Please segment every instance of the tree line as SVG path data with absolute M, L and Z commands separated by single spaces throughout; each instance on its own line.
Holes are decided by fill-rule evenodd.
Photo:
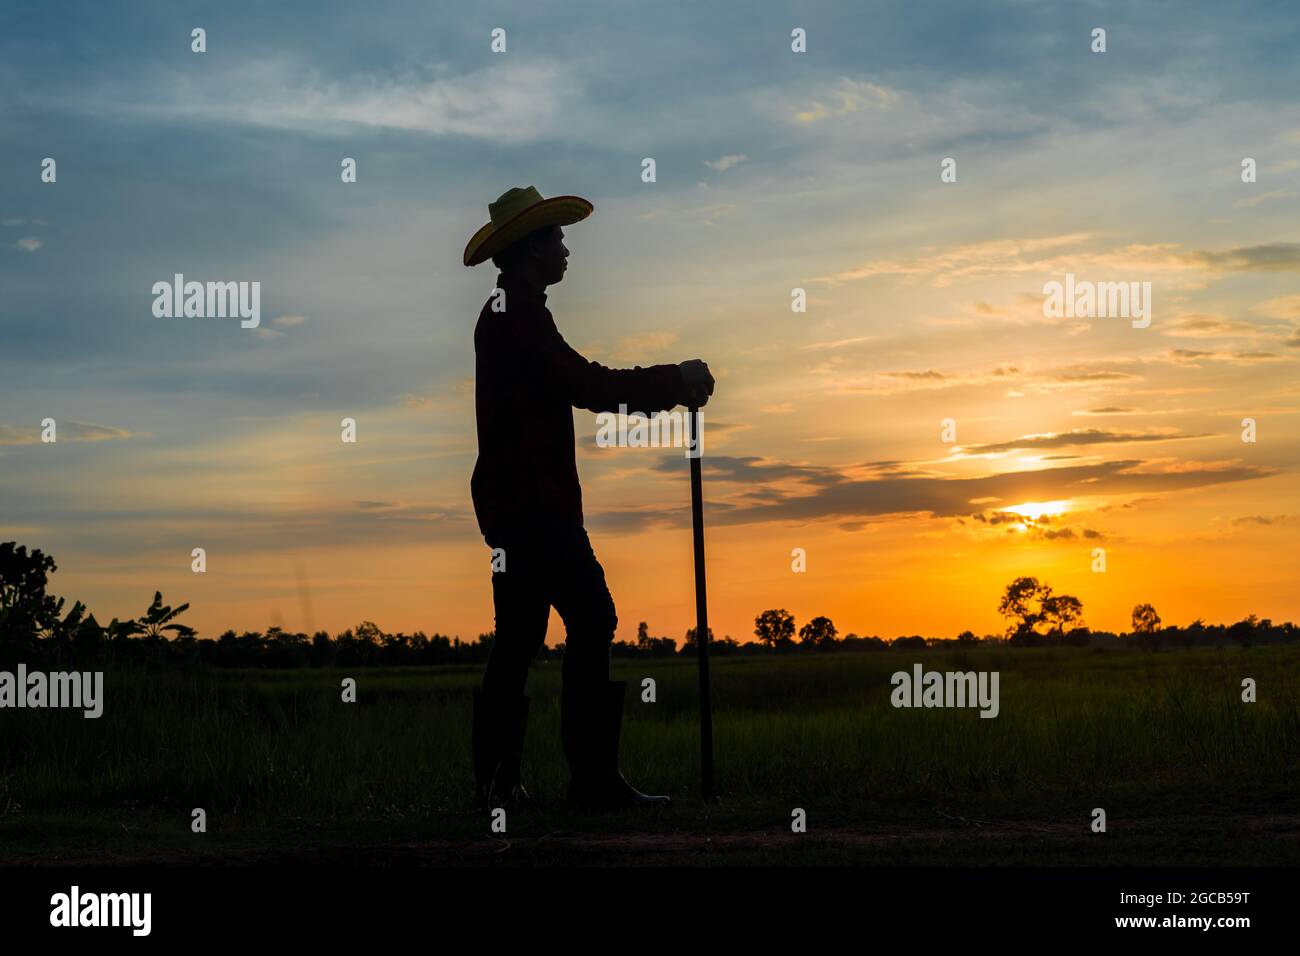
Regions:
M 215 666 L 284 668 L 419 665 L 482 665 L 490 651 L 494 635 L 489 631 L 470 641 L 435 633 L 388 633 L 369 620 L 333 636 L 322 630 L 310 635 L 273 626 L 264 632 L 228 630 L 215 639 L 200 639 L 194 629 L 176 620 L 190 605 L 166 606 L 159 592 L 141 616 L 100 625 L 80 601 L 65 611 L 65 601 L 48 593 L 48 575 L 58 568 L 51 557 L 8 541 L 0 544 L 0 667 L 19 663 L 61 669 L 130 662 L 161 663 L 201 663 Z M 766 609 L 755 618 L 751 643 L 709 634 L 710 654 L 755 656 L 787 653 L 910 650 L 933 647 L 1012 646 L 1132 646 L 1147 650 L 1169 647 L 1281 644 L 1300 643 L 1300 628 L 1289 622 L 1279 625 L 1252 615 L 1231 625 L 1208 625 L 1198 619 L 1185 627 L 1165 626 L 1152 604 L 1139 604 L 1132 611 L 1132 631 L 1119 634 L 1087 628 L 1081 601 L 1031 577 L 1020 577 L 1006 587 L 997 610 L 1008 620 L 1004 633 L 979 636 L 968 630 L 952 638 L 860 636 L 852 632 L 841 637 L 831 618 L 817 615 L 799 627 L 786 609 Z M 681 644 L 669 637 L 651 635 L 646 621 L 639 624 L 636 641 L 613 641 L 610 654 L 620 658 L 670 658 L 696 654 L 696 631 L 688 628 Z M 563 658 L 562 643 L 539 651 L 542 660 Z

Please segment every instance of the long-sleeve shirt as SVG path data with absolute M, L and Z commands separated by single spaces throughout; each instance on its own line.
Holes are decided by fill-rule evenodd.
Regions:
M 555 520 L 583 522 L 581 490 L 577 471 L 572 407 L 599 412 L 618 412 L 621 403 L 630 411 L 651 414 L 687 401 L 687 391 L 678 366 L 670 364 L 615 370 L 586 359 L 564 341 L 546 304 L 547 294 L 504 272 L 496 281 L 505 294 L 504 311 L 493 311 L 493 296 L 483 306 L 475 330 L 476 377 L 475 398 L 479 455 L 471 479 L 472 497 L 480 530 L 485 535 L 521 523 Z

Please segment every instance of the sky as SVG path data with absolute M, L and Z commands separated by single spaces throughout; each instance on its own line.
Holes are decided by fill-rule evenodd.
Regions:
M 513 185 L 589 198 L 593 217 L 565 230 L 571 268 L 547 301 L 566 340 L 589 358 L 617 368 L 704 358 L 718 380 L 703 420 L 710 621 L 715 635 L 752 640 L 755 615 L 773 606 L 862 635 L 1001 633 L 997 601 L 1011 579 L 1029 574 L 1081 599 L 1088 626 L 1127 630 L 1134 604 L 1152 602 L 1166 623 L 1300 619 L 1296 537 L 1300 524 L 1300 229 L 1300 21 L 1291 2 L 584 3 L 169 3 L 12 3 L 0 13 L 0 535 L 54 555 L 53 592 L 85 602 L 101 621 L 143 613 L 156 589 L 208 638 L 230 629 L 341 630 L 369 619 L 385 630 L 475 636 L 492 628 L 489 558 L 468 495 L 475 454 L 472 330 L 496 271 L 462 266 L 461 253 L 495 198 Z M 634 639 L 638 623 L 681 641 L 694 616 L 688 470 L 681 449 L 597 447 L 595 415 L 574 410 L 587 526 L 617 603 L 620 639 Z M 154 282 L 187 279 L 261 282 L 261 322 L 153 315 Z M 1077 281 L 1150 283 L 1150 325 L 1115 316 L 1047 316 L 1045 286 Z M 340 441 L 341 419 L 357 421 L 357 442 Z M 357 160 L 357 182 L 340 181 L 343 158 Z M 193 548 L 206 549 L 207 572 L 192 573 Z M 58 441 L 40 441 L 44 418 L 56 420 Z M 206 30 L 206 53 L 191 51 L 193 28 Z M 56 182 L 41 182 L 44 158 L 56 159 Z

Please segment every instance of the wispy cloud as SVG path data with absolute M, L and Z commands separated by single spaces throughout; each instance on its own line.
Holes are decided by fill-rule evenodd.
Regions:
M 831 85 L 823 86 L 813 92 L 813 99 L 801 108 L 794 109 L 790 117 L 798 123 L 814 123 L 821 120 L 860 112 L 868 109 L 892 107 L 899 102 L 899 94 L 895 91 L 870 81 L 843 77 Z
M 1198 272 L 1202 273 L 1300 271 L 1300 243 L 1275 243 L 1222 250 L 1185 250 L 1177 243 L 1136 244 L 1104 250 L 1082 248 L 1093 237 L 1086 233 L 1074 233 L 1026 239 L 1002 239 L 959 245 L 943 250 L 931 249 L 913 257 L 872 260 L 860 266 L 818 277 L 815 281 L 827 283 L 849 282 L 881 276 L 897 276 L 912 280 L 923 279 L 940 288 L 961 280 L 1008 277 L 1028 273 L 1051 276 L 1072 272 L 1083 277 L 1089 270 L 1114 277 L 1122 275 L 1148 277 L 1155 273 Z
M 459 75 L 440 64 L 418 73 L 362 73 L 326 78 L 317 70 L 284 60 L 243 62 L 202 84 L 192 83 L 189 76 L 157 76 L 158 82 L 113 92 L 112 97 L 85 97 L 66 105 L 102 114 L 125 114 L 163 120 L 271 127 L 313 134 L 342 132 L 354 128 L 390 129 L 432 135 L 452 135 L 486 139 L 499 143 L 525 142 L 557 136 L 557 121 L 581 98 L 581 84 L 564 62 L 533 59 L 526 63 L 503 62 Z
M 1300 193 L 1292 190 L 1275 190 L 1273 191 L 1265 192 L 1234 202 L 1234 208 L 1250 208 L 1270 201 L 1298 197 Z
M 1252 312 L 1267 317 L 1288 320 L 1300 320 L 1300 294 L 1292 294 L 1272 298 L 1259 303 L 1251 308 Z
M 1259 328 L 1248 322 L 1230 319 L 1224 316 L 1199 313 L 1180 315 L 1172 318 L 1161 324 L 1160 333 L 1172 337 L 1209 338 L 1228 337 L 1246 337 L 1256 335 Z
M 748 161 L 748 156 L 741 154 L 735 154 L 733 155 L 725 155 L 716 160 L 704 160 L 705 165 L 719 172 L 724 172 L 743 162 Z
M 56 422 L 56 441 L 101 441 L 123 439 L 138 437 L 140 433 L 134 433 L 121 428 L 71 420 Z M 0 445 L 15 445 L 38 444 L 42 442 L 40 427 L 32 426 L 24 427 L 0 423 Z
M 1012 452 L 1116 444 L 1161 442 L 1211 437 L 1211 433 L 1187 434 L 1173 429 L 1157 430 L 1142 432 L 1092 428 L 1048 433 L 1025 435 L 1007 441 L 959 446 L 956 451 L 965 456 L 997 454 Z

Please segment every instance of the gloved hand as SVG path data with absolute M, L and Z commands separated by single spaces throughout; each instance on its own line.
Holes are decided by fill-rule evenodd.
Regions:
M 686 405 L 697 407 L 702 407 L 707 404 L 708 398 L 712 395 L 715 383 L 707 365 L 703 360 L 693 359 L 678 364 L 686 387 L 687 397 Z

